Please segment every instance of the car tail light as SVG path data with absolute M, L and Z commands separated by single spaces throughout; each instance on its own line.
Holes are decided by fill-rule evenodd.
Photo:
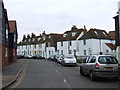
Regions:
M 95 69 L 99 69 L 99 64 L 97 62 L 95 65 Z
M 118 68 L 120 71 L 120 64 L 118 64 Z

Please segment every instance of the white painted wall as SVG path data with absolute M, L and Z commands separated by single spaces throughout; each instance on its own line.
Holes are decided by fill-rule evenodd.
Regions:
M 79 53 L 79 40 L 78 39 L 83 36 L 83 31 L 77 38 L 76 40 L 71 40 L 72 45 L 70 46 L 69 47 L 69 48 L 72 52 L 73 56 L 74 54 L 74 50 L 76 50 L 76 54 L 78 57 Z M 69 53 L 68 46 L 69 42 L 67 41 L 63 41 L 63 46 L 61 46 L 61 42 L 57 42 L 57 49 L 59 52 L 59 54 L 61 54 L 61 50 L 63 50 L 63 54 L 66 55 L 70 54 Z
M 68 43 L 70 42 L 66 41 L 63 41 L 63 46 L 61 46 L 61 42 L 57 42 L 57 50 L 59 50 L 59 54 L 61 54 L 61 50 L 63 50 L 63 54 L 66 55 L 68 55 L 69 54 L 69 50 L 72 50 L 70 51 L 73 53 L 70 53 L 74 55 L 74 50 L 78 51 L 76 50 L 77 48 L 77 41 L 76 40 L 72 40 L 71 42 L 72 44 L 73 45 L 69 46 L 69 49 L 68 51 Z M 76 53 L 77 55 L 77 52 Z
M 42 53 L 42 57 L 46 57 L 46 49 L 45 51 L 46 47 L 45 49 L 46 45 L 45 43 L 42 43 L 42 49 L 41 47 Z
M 47 57 L 45 58 L 49 58 L 50 56 L 55 54 L 55 47 L 47 47 L 46 50 L 47 50 L 46 54 L 47 52 Z M 50 52 L 50 53 L 49 54 L 49 52 Z
M 90 55 L 89 49 L 90 51 L 91 49 L 91 54 L 99 54 L 100 52 L 100 51 L 104 53 L 102 54 L 107 54 L 106 51 L 107 49 L 109 53 L 112 53 L 111 49 L 104 43 L 111 43 L 111 41 L 110 40 L 106 40 L 92 39 L 86 39 L 86 45 L 83 44 L 83 40 L 80 40 L 79 43 L 79 56 L 84 56 L 84 50 L 86 50 L 86 55 Z M 101 44 L 101 45 L 100 46 L 100 44 Z
M 57 50 L 59 50 L 59 54 L 61 54 L 61 50 L 63 50 L 63 54 L 66 55 L 64 54 L 68 54 L 68 41 L 63 41 L 63 46 L 61 46 L 61 42 L 57 42 Z

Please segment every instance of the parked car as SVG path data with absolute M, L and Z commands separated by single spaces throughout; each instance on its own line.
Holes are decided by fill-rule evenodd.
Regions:
M 113 56 L 103 55 L 90 55 L 92 56 L 88 56 L 86 60 L 80 65 L 80 74 L 82 75 L 86 75 L 84 74 L 90 75 L 90 79 L 93 80 L 95 80 L 96 77 L 105 77 L 118 78 L 120 71 L 120 64 L 119 64 L 117 59 Z
M 74 55 L 66 55 L 66 57 L 65 55 L 61 61 L 61 64 L 64 65 L 77 65 L 77 61 Z
M 56 63 L 60 55 L 59 54 L 55 54 L 54 59 L 54 60 Z
M 17 59 L 21 59 L 25 57 L 22 55 L 17 55 Z
M 50 60 L 54 60 L 54 55 L 51 55 L 48 59 Z
M 28 54 L 24 55 L 24 58 L 29 59 L 33 58 L 32 57 L 32 55 L 26 55 Z
M 38 55 L 33 55 L 32 58 L 35 59 L 43 59 L 43 57 L 37 54 Z
M 49 61 L 50 60 L 57 62 L 57 58 L 58 59 L 60 55 L 58 54 L 54 54 L 56 55 L 52 55 L 49 57 Z
M 61 61 L 64 57 L 64 55 L 59 55 L 58 59 L 57 60 L 58 63 L 61 63 Z

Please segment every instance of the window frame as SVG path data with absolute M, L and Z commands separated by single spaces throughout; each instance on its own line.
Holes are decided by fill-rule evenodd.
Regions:
M 87 54 L 86 50 L 82 51 L 84 52 L 84 56 L 88 55 Z
M 61 46 L 63 46 L 63 41 L 61 41 Z
M 83 45 L 86 45 L 86 39 L 83 40 Z

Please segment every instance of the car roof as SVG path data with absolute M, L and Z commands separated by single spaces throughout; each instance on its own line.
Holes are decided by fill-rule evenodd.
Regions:
M 108 55 L 89 55 L 92 56 L 98 57 L 101 56 L 110 56 L 114 57 L 116 56 Z

